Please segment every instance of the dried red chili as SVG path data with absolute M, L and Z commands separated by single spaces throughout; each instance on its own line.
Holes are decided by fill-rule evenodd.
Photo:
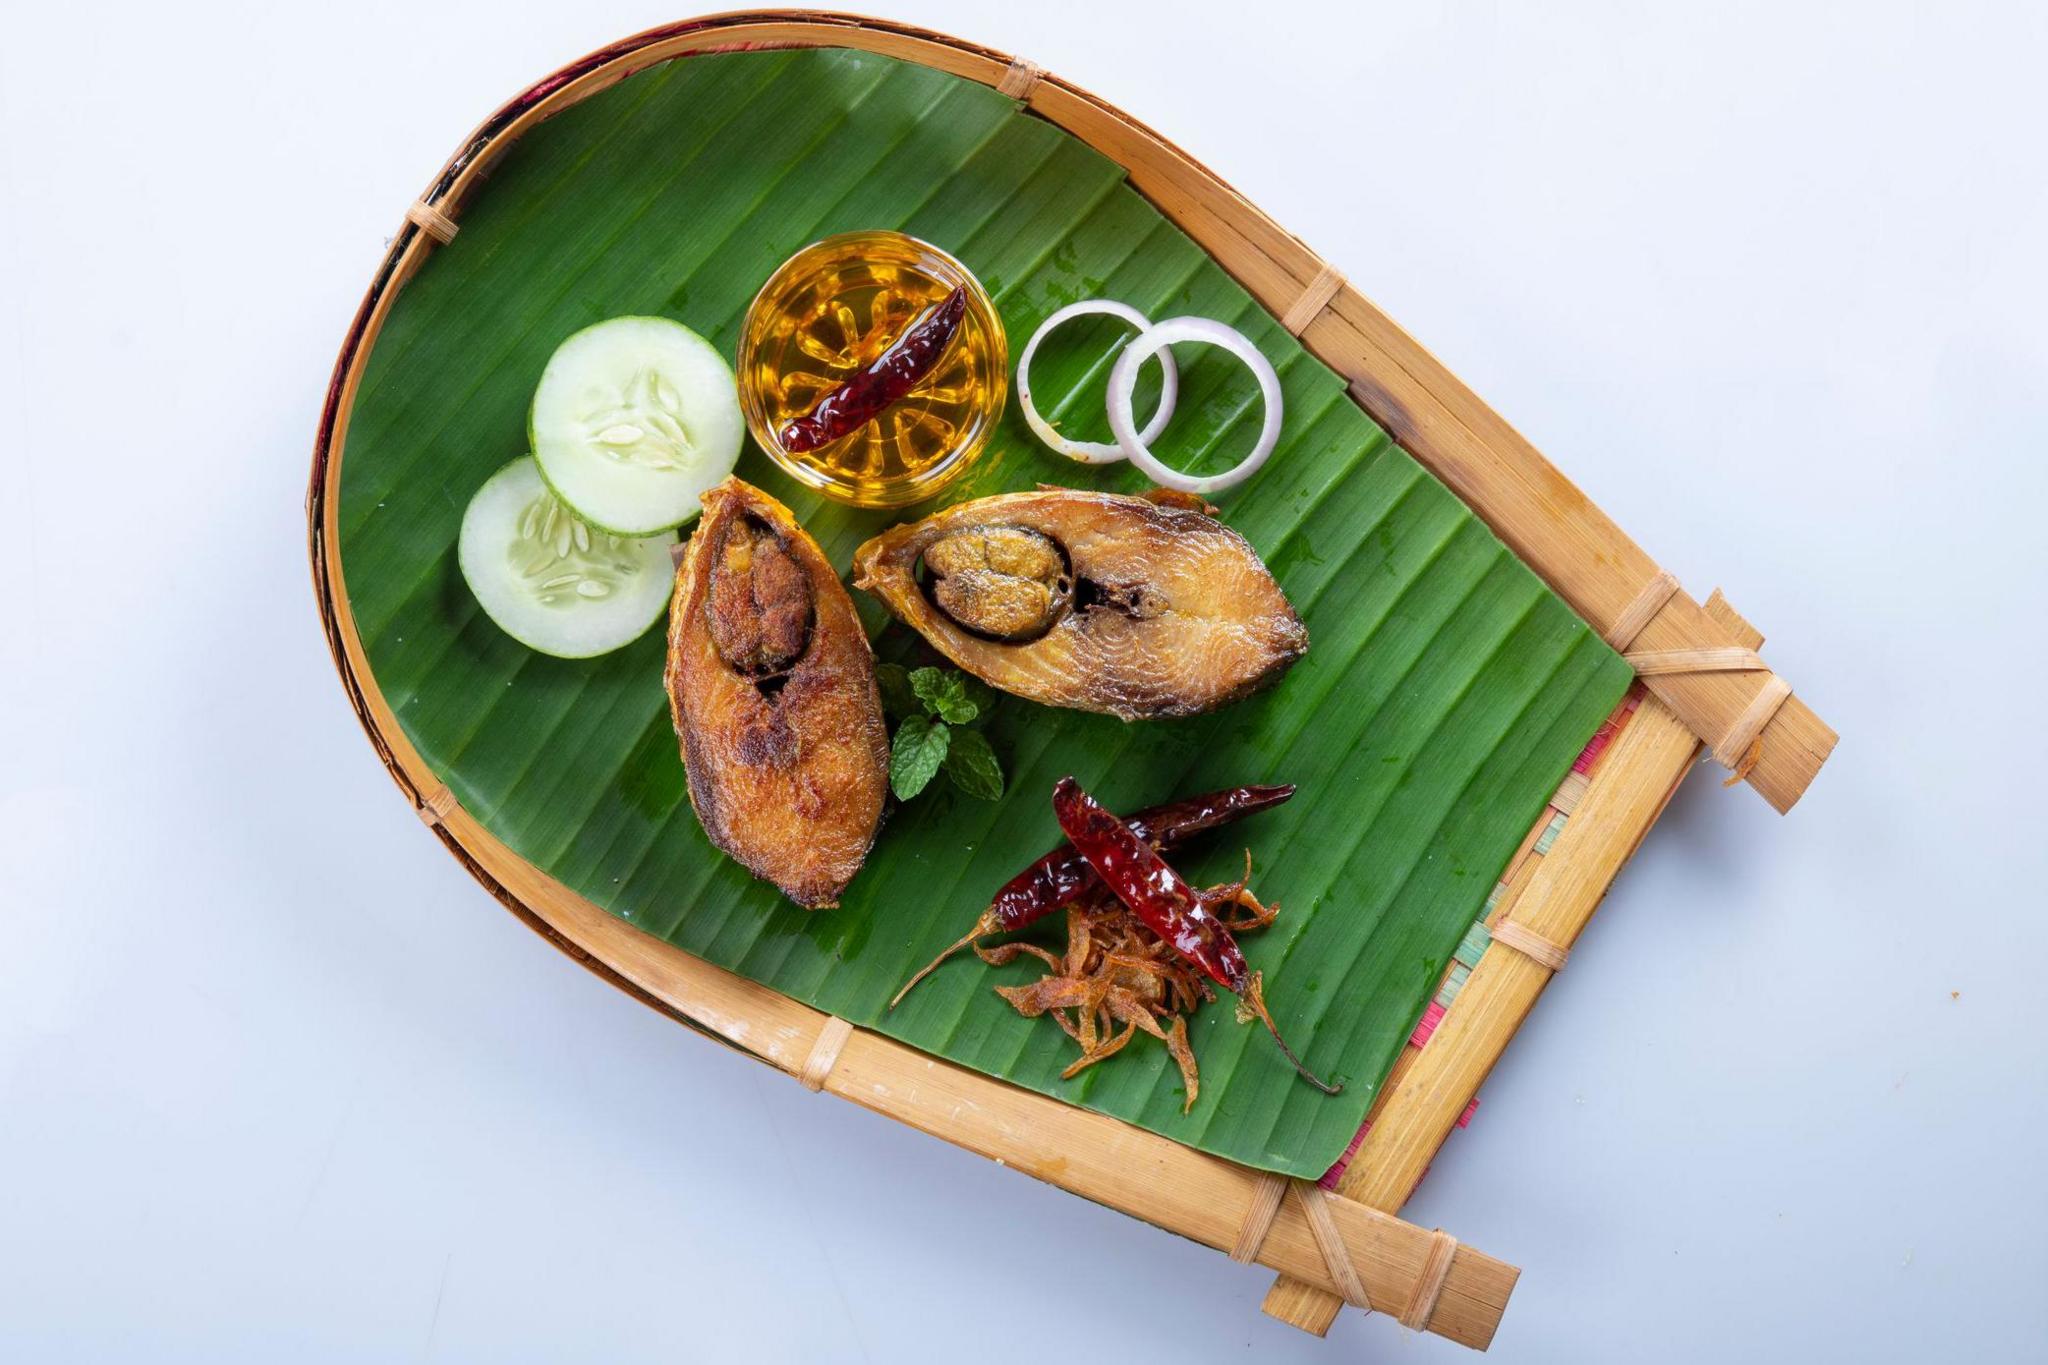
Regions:
M 911 978 L 891 1001 L 892 1009 L 916 984 L 954 954 L 978 939 L 995 933 L 1019 930 L 1074 901 L 1100 881 L 1086 857 L 1070 843 L 1062 843 L 1037 859 L 998 890 L 990 906 L 963 937 Z M 1285 802 L 1297 790 L 1292 784 L 1226 788 L 1154 806 L 1133 814 L 1126 823 L 1142 839 L 1163 852 L 1191 837 Z
M 776 437 L 786 452 L 800 453 L 818 449 L 861 427 L 905 395 L 934 370 L 963 323 L 966 307 L 966 292 L 964 287 L 954 289 L 943 301 L 912 322 L 877 359 L 823 397 L 806 414 L 787 423 Z
M 1282 803 L 1292 796 L 1296 787 L 1287 785 L 1233 787 L 1148 808 L 1132 815 L 1126 822 L 1138 837 L 1160 851 L 1175 847 L 1184 839 Z M 1027 867 L 997 892 L 984 919 L 991 925 L 981 933 L 1019 929 L 1071 901 L 1097 878 L 1087 859 L 1070 843 L 1063 843 Z
M 1210 907 L 1226 897 L 1196 892 L 1149 844 L 1066 776 L 1054 788 L 1054 812 L 1067 838 L 1088 860 L 1102 880 L 1145 925 L 1217 983 L 1238 995 L 1252 1016 L 1261 1019 L 1298 1073 L 1330 1095 L 1340 1091 L 1311 1074 L 1283 1040 L 1265 1003 L 1260 974 L 1250 970 L 1231 933 Z

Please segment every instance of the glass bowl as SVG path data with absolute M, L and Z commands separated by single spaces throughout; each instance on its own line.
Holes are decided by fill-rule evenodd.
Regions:
M 1002 323 L 981 283 L 961 262 L 937 247 L 897 231 L 859 231 L 831 236 L 801 249 L 770 276 L 747 310 L 736 367 L 742 410 L 755 441 L 787 474 L 838 501 L 860 507 L 896 508 L 931 497 L 970 468 L 982 454 L 1000 418 L 1007 393 L 1007 343 Z M 812 451 L 788 452 L 777 435 L 788 422 L 809 412 L 822 397 L 876 359 L 921 314 L 957 288 L 966 289 L 966 309 L 961 325 L 934 370 L 907 393 L 861 426 Z

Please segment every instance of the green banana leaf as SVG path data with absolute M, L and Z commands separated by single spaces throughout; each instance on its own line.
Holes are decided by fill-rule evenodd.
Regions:
M 872 54 L 811 50 L 698 56 L 655 67 L 547 121 L 523 137 L 464 208 L 461 230 L 401 291 L 371 355 L 347 434 L 339 525 L 345 586 L 375 679 L 409 738 L 469 811 L 521 856 L 645 932 L 824 1010 L 974 1068 L 1255 1166 L 1313 1178 L 1342 1153 L 1501 868 L 1581 746 L 1625 691 L 1630 671 L 1478 519 L 1357 408 L 1343 386 L 1095 151 L 985 86 Z M 462 507 L 490 472 L 525 449 L 527 402 L 551 350 L 576 329 L 615 314 L 671 315 L 732 353 L 747 302 L 772 269 L 800 246 L 837 230 L 900 227 L 963 258 L 996 298 L 1015 352 L 1044 315 L 1082 296 L 1116 297 L 1156 319 L 1192 312 L 1244 329 L 1279 367 L 1287 406 L 1283 441 L 1259 476 L 1221 498 L 1224 518 L 1257 546 L 1309 627 L 1312 651 L 1277 688 L 1205 718 L 1136 725 L 1004 699 L 987 731 L 1010 781 L 1000 802 L 978 801 L 941 783 L 894 812 L 839 910 L 805 914 L 711 849 L 693 817 L 662 690 L 661 631 L 603 659 L 569 662 L 534 654 L 496 630 L 464 587 L 454 552 Z M 1021 1019 L 991 988 L 1035 977 L 1031 964 L 949 963 L 892 1014 L 884 1007 L 900 983 L 970 925 L 999 884 L 1058 839 L 1047 797 L 1066 772 L 1120 810 L 1237 782 L 1298 782 L 1300 795 L 1177 859 L 1197 882 L 1231 881 L 1251 846 L 1259 892 L 1284 907 L 1277 925 L 1244 941 L 1282 1029 L 1314 1071 L 1346 1084 L 1333 1099 L 1300 1082 L 1259 1027 L 1236 1023 L 1227 997 L 1192 1021 L 1202 1087 L 1191 1114 L 1165 1050 L 1145 1038 L 1071 1082 L 1058 1077 L 1076 1049 L 1051 1021 Z M 1186 348 L 1180 410 L 1158 448 L 1166 460 L 1197 469 L 1234 463 L 1256 434 L 1260 400 L 1248 373 L 1224 353 Z M 1106 440 L 1100 393 L 1121 328 L 1077 325 L 1041 350 L 1033 389 L 1069 433 Z M 1136 490 L 1129 466 L 1079 467 L 1040 448 L 1012 405 L 989 452 L 946 500 L 1052 483 Z M 738 473 L 786 501 L 842 570 L 856 545 L 900 517 L 825 503 L 748 447 Z M 857 593 L 884 656 L 913 657 L 915 641 Z

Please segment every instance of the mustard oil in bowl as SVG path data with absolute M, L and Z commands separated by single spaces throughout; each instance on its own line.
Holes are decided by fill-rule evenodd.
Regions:
M 981 284 L 963 264 L 937 247 L 894 231 L 862 231 L 831 236 L 797 252 L 767 280 L 751 305 L 744 321 L 737 370 L 742 410 L 755 441 L 790 476 L 836 500 L 860 507 L 896 508 L 929 498 L 969 469 L 983 452 L 1001 416 L 1007 392 L 1007 343 L 1001 321 Z M 966 296 L 959 327 L 935 364 L 908 392 L 850 431 L 810 450 L 785 449 L 783 430 L 873 363 L 915 324 L 931 315 L 957 289 Z

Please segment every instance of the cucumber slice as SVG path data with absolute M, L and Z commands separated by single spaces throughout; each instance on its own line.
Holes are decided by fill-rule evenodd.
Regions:
M 732 368 L 708 342 L 685 326 L 664 318 L 627 316 L 595 324 L 567 338 L 551 356 L 535 392 L 530 418 L 530 440 L 542 475 L 559 497 L 585 521 L 623 536 L 643 536 L 680 525 L 698 513 L 700 494 L 724 479 L 736 464 L 745 429 Z
M 642 539 L 621 538 L 579 521 L 545 484 L 533 459 L 524 456 L 499 469 L 473 496 L 462 519 L 457 556 L 464 578 L 489 617 L 508 634 L 536 651 L 568 659 L 604 654 L 639 638 L 664 612 L 674 580 L 670 548 L 678 539 L 672 530 Z

